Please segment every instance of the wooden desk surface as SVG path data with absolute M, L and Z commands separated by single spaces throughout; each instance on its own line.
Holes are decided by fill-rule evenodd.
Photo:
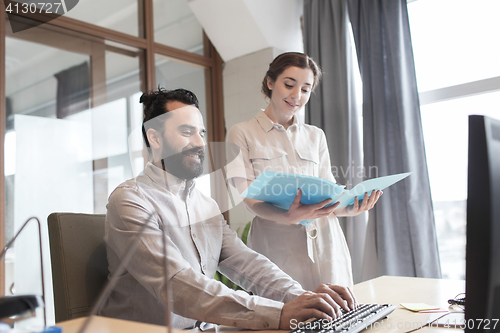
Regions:
M 95 316 L 85 331 L 87 333 L 163 333 L 167 332 L 166 326 L 162 326 L 142 323 L 118 319 L 96 316 Z M 87 317 L 83 317 L 76 319 L 70 320 L 58 323 L 55 326 L 62 328 L 62 333 L 77 333 Z M 172 333 L 185 333 L 189 331 L 176 329 L 172 329 Z
M 396 305 L 396 309 L 388 318 L 378 325 L 366 331 L 371 333 L 380 332 L 406 332 L 426 323 L 430 314 L 422 313 L 414 313 L 401 307 L 399 303 L 424 303 L 439 306 L 443 309 L 448 309 L 447 300 L 465 291 L 465 282 L 460 280 L 449 280 L 383 276 L 378 278 L 361 283 L 354 286 L 354 291 L 359 304 L 366 303 L 391 304 Z M 163 333 L 167 331 L 165 326 L 161 326 L 95 316 L 85 332 L 100 333 L 137 333 Z M 85 318 L 80 318 L 55 324 L 63 329 L 63 333 L 77 333 Z M 418 332 L 447 332 L 457 333 L 463 331 L 454 329 L 425 327 Z M 264 333 L 288 332 L 286 331 L 260 331 Z M 172 329 L 176 333 L 181 333 L 187 331 Z
M 453 298 L 460 293 L 465 292 L 465 281 L 461 280 L 428 279 L 422 278 L 397 277 L 382 276 L 378 278 L 363 282 L 354 286 L 354 292 L 359 304 L 365 303 L 392 304 L 396 306 L 395 310 L 385 321 L 385 328 L 376 329 L 375 324 L 372 329 L 365 332 L 406 332 L 418 327 L 419 324 L 425 324 L 430 315 L 427 313 L 414 313 L 401 307 L 399 303 L 426 303 L 430 305 L 438 306 L 442 309 L 448 309 L 447 299 Z M 441 332 L 446 331 L 455 333 L 462 332 L 461 330 L 445 328 L 432 328 L 426 327 L 418 332 Z

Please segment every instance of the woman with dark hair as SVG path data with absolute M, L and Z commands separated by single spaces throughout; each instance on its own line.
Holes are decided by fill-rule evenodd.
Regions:
M 269 100 L 269 105 L 252 119 L 234 126 L 228 133 L 228 141 L 239 146 L 241 150 L 243 165 L 228 169 L 228 179 L 241 193 L 265 170 L 308 175 L 322 178 L 335 182 L 331 169 L 330 158 L 324 132 L 315 126 L 299 123 L 297 116 L 298 111 L 306 105 L 313 90 L 318 84 L 322 74 L 318 65 L 309 57 L 302 53 L 284 53 L 275 58 L 269 67 L 262 84 L 262 91 Z M 361 203 L 356 200 L 353 205 L 337 209 L 338 204 L 331 205 L 331 199 L 315 204 L 307 205 L 300 203 L 302 193 L 298 189 L 296 196 L 288 211 L 262 201 L 244 199 L 245 206 L 256 215 L 252 223 L 247 244 L 253 249 L 265 255 L 307 290 L 311 290 L 320 284 L 336 284 L 351 287 L 353 283 L 350 253 L 338 221 L 337 216 L 354 216 L 372 208 L 382 193 L 378 191 L 365 196 Z M 315 220 L 306 227 L 298 223 L 305 220 Z

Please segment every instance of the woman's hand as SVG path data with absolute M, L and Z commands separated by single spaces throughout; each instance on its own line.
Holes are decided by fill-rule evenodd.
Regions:
M 244 203 L 249 210 L 262 218 L 283 224 L 295 224 L 301 221 L 315 219 L 329 215 L 338 207 L 339 202 L 327 207 L 324 207 L 333 201 L 330 198 L 318 203 L 309 205 L 300 203 L 302 196 L 302 191 L 298 189 L 295 197 L 288 211 L 277 207 L 272 204 L 266 202 L 245 198 L 243 199 Z M 250 186 L 252 182 L 242 178 L 232 178 L 233 184 L 238 190 L 240 194 L 244 192 L 244 190 Z
M 383 193 L 381 190 L 376 191 L 374 189 L 369 197 L 367 191 L 365 194 L 360 205 L 358 198 L 356 196 L 354 203 L 350 205 L 346 206 L 334 211 L 334 214 L 338 216 L 356 216 L 360 214 L 373 208 L 376 203 Z
M 332 199 L 327 199 L 321 202 L 314 204 L 304 204 L 300 202 L 302 195 L 302 191 L 298 189 L 294 200 L 288 210 L 285 214 L 286 221 L 291 224 L 299 223 L 301 221 L 315 219 L 330 215 L 338 206 L 340 203 L 338 202 L 330 206 L 325 207 L 332 202 Z

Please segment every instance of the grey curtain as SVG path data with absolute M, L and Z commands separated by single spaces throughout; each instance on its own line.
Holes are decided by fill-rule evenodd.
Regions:
M 317 126 L 323 129 L 326 135 L 330 153 L 333 173 L 338 183 L 352 187 L 363 180 L 361 143 L 359 129 L 359 120 L 354 87 L 353 67 L 351 51 L 352 47 L 348 32 L 347 5 L 345 0 L 320 1 L 314 0 L 305 0 L 303 20 L 304 26 L 304 42 L 305 52 L 319 64 L 323 71 L 323 79 L 311 97 L 306 110 L 306 122 Z M 367 214 L 362 214 L 356 217 L 339 219 L 345 235 L 351 253 L 353 268 L 354 283 L 360 282 L 362 270 L 367 222 Z
M 363 278 L 370 278 L 381 274 L 439 278 L 441 275 L 427 166 L 425 155 L 414 64 L 407 11 L 406 0 L 347 0 L 363 84 L 363 132 L 364 164 L 365 168 L 376 167 L 380 176 L 403 172 L 413 172 L 410 177 L 388 189 L 369 217 L 369 229 L 365 260 L 373 265 L 363 273 Z
M 441 277 L 427 167 L 423 143 L 418 97 L 406 4 L 406 0 L 304 0 L 304 38 L 305 52 L 318 61 L 324 72 L 323 81 L 311 98 L 306 114 L 306 121 L 322 128 L 326 133 L 332 161 L 333 172 L 339 183 L 354 185 L 362 179 L 411 171 L 410 177 L 386 190 L 381 200 L 369 214 L 368 226 L 363 216 L 341 220 L 353 261 L 353 275 L 356 282 L 383 275 L 393 275 L 427 277 Z M 348 34 L 350 20 L 352 25 L 363 85 L 363 143 L 359 142 L 356 108 L 352 86 L 353 75 Z

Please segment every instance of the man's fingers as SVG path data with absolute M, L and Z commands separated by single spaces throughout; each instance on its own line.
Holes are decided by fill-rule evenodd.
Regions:
M 346 310 L 353 309 L 357 302 L 353 292 L 348 287 L 344 287 L 336 285 L 328 285 L 331 290 L 335 292 L 335 293 L 340 299 L 343 305 L 345 306 L 345 302 L 342 301 L 345 300 L 349 306 L 347 309 L 344 307 L 342 307 Z M 337 298 L 333 298 L 337 303 L 339 302 Z
M 335 318 L 341 315 L 340 309 L 340 305 L 332 298 L 328 292 L 313 292 L 312 294 L 308 295 L 305 304 L 305 308 L 313 308 L 321 311 L 330 317 Z M 330 287 L 327 289 L 331 291 Z
M 333 318 L 332 318 L 325 313 L 317 309 L 313 308 L 304 308 L 295 313 L 294 314 L 292 319 L 297 323 L 298 322 L 302 322 L 307 321 L 307 320 L 312 318 L 321 319 L 325 319 L 329 321 L 333 320 Z M 280 324 L 280 329 L 287 329 L 291 328 L 292 320 L 291 320 L 287 323 L 286 327 L 281 327 L 281 325 Z
M 313 308 L 314 308 L 321 311 L 332 318 L 336 318 L 338 315 L 338 308 L 333 301 L 334 300 L 327 300 L 328 295 L 318 293 L 311 298 L 308 307 Z
M 292 301 L 287 303 L 283 307 L 280 322 L 280 329 L 288 329 L 292 320 L 303 321 L 312 318 L 326 319 L 330 321 L 338 317 L 339 313 L 339 306 L 333 301 L 329 295 L 323 293 L 311 292 L 306 292 Z
M 334 300 L 329 293 L 321 293 L 320 294 L 327 303 L 333 308 L 334 312 L 336 315 L 336 317 L 338 317 L 342 315 L 341 309 L 341 305 Z M 344 304 L 342 301 L 342 305 L 344 305 Z
M 328 315 L 324 312 L 317 309 L 311 309 L 312 314 L 309 318 L 325 319 L 329 321 L 331 321 L 335 318 Z
M 280 329 L 289 329 L 293 321 L 297 322 L 302 322 L 310 318 L 325 319 L 330 321 L 342 315 L 340 308 L 348 311 L 357 307 L 357 303 L 353 293 L 349 288 L 330 284 L 322 284 L 312 292 L 306 292 L 290 302 L 284 305 L 280 321 Z
M 349 302 L 349 307 L 352 309 L 354 309 L 358 307 L 358 304 L 355 296 L 353 292 L 350 288 L 347 288 L 348 291 L 352 299 L 352 301 L 351 302 L 347 301 Z
M 325 294 L 329 296 L 330 298 L 330 302 L 334 302 L 332 306 L 336 308 L 336 311 L 340 310 L 341 306 L 344 310 L 348 311 L 349 309 L 345 304 L 342 297 L 335 291 L 340 290 L 345 287 L 343 287 L 330 284 L 323 284 L 314 290 L 314 292 L 321 294 Z
M 328 294 L 331 296 L 335 303 L 336 303 L 342 308 L 347 311 L 348 311 L 351 309 L 345 304 L 344 299 L 346 298 L 342 297 L 339 293 L 338 294 L 335 290 L 331 289 L 331 293 Z

